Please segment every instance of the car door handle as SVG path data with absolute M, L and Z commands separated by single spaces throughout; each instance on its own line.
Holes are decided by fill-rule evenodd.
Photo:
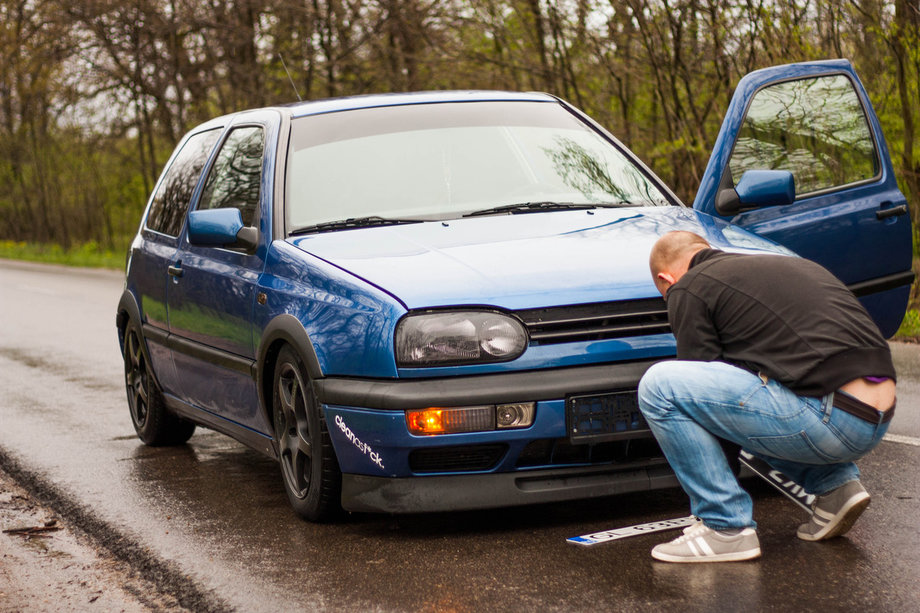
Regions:
M 183 276 L 184 272 L 181 266 L 174 266 L 170 265 L 168 268 L 168 274 L 174 277 L 178 278 Z
M 876 211 L 876 217 L 880 220 L 892 217 L 903 215 L 907 213 L 908 209 L 906 204 L 901 205 Z

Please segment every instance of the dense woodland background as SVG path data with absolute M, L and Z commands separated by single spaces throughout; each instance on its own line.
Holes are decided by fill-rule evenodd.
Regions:
M 136 229 L 142 209 L 163 164 L 184 132 L 204 119 L 240 109 L 296 100 L 295 88 L 304 99 L 376 92 L 474 88 L 548 91 L 573 102 L 601 122 L 642 157 L 687 202 L 691 202 L 735 84 L 744 73 L 768 65 L 813 59 L 850 57 L 860 74 L 881 119 L 901 185 L 908 195 L 914 220 L 920 219 L 920 152 L 915 144 L 920 115 L 920 0 L 893 0 L 469 0 L 0 0 L 0 239 L 123 250 Z

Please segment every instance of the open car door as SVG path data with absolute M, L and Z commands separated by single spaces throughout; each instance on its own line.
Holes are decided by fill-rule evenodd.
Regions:
M 740 81 L 730 105 L 693 206 L 771 240 L 828 268 L 860 298 L 886 337 L 893 335 L 903 318 L 912 281 L 912 234 L 906 199 L 899 190 L 880 125 L 866 93 L 851 64 L 846 59 L 771 67 L 748 74 Z

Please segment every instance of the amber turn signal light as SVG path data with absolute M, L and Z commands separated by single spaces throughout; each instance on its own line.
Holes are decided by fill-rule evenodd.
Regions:
M 534 411 L 534 402 L 511 404 L 452 408 L 432 407 L 424 409 L 406 411 L 406 421 L 409 431 L 416 435 L 430 435 L 487 431 L 498 429 L 527 427 L 533 423 Z

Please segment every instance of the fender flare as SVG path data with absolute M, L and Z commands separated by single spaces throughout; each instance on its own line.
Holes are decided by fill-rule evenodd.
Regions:
M 148 364 L 152 364 L 152 362 L 145 334 L 139 305 L 135 296 L 130 290 L 125 289 L 119 301 L 116 314 L 116 323 L 119 346 L 119 350 L 124 358 L 124 354 L 125 334 L 129 321 L 133 321 L 137 326 L 141 342 L 141 349 Z M 161 389 L 157 375 L 151 368 L 151 372 L 156 386 Z
M 135 296 L 130 290 L 125 289 L 120 297 L 116 313 L 116 325 L 120 351 L 123 356 L 125 337 L 125 331 L 129 321 L 135 322 L 138 327 L 142 341 L 141 348 L 144 353 L 147 360 L 150 361 L 150 357 L 146 339 L 143 332 L 143 327 L 140 309 Z
M 124 339 L 124 331 L 129 319 L 137 322 L 141 327 L 141 320 L 140 309 L 134 294 L 130 291 L 125 289 L 120 297 L 116 314 L 116 325 L 118 332 L 120 343 L 123 349 Z
M 301 321 L 292 315 L 286 313 L 274 317 L 263 330 L 256 355 L 257 372 L 256 379 L 260 404 L 271 422 L 271 388 L 274 371 L 267 368 L 276 353 L 280 340 L 292 346 L 302 359 L 307 370 L 307 374 L 311 380 L 315 381 L 324 377 L 323 372 L 312 342 Z

